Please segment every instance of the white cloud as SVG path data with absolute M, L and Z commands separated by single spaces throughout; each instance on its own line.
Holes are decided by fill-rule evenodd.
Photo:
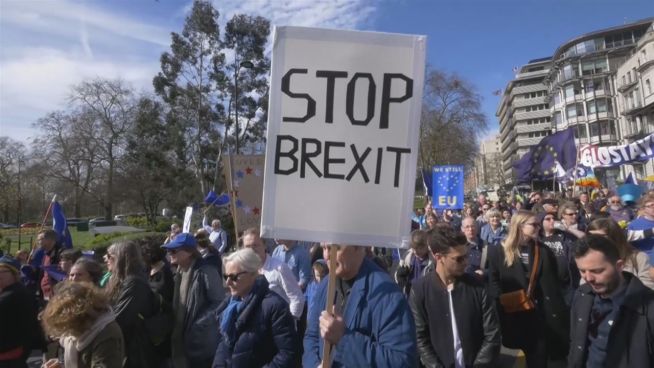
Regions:
M 21 54 L 2 63 L 2 76 L 0 87 L 0 134 L 24 140 L 36 132 L 27 128 L 36 120 L 52 110 L 65 109 L 70 87 L 86 79 L 98 77 L 107 78 L 120 78 L 129 83 L 138 90 L 151 90 L 151 82 L 159 67 L 156 61 L 142 63 L 111 60 L 90 60 L 81 56 L 49 48 L 30 48 L 22 50 Z
M 42 33 L 45 35 L 65 37 L 76 39 L 81 27 L 87 26 L 102 32 L 110 33 L 116 36 L 150 43 L 163 46 L 169 46 L 169 31 L 158 26 L 144 23 L 126 17 L 113 14 L 105 10 L 88 6 L 83 3 L 66 0 L 55 1 L 21 0 L 8 0 L 2 2 L 2 10 L 0 14 L 0 20 L 4 25 Z
M 223 23 L 236 14 L 254 14 L 263 16 L 271 20 L 271 24 L 281 26 L 286 25 L 319 27 L 345 29 L 359 29 L 368 25 L 377 7 L 378 0 L 254 0 L 250 1 L 234 0 L 213 0 L 214 5 L 220 12 Z

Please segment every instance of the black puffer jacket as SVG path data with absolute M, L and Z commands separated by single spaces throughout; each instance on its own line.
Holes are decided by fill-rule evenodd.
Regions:
M 484 285 L 473 276 L 465 274 L 456 281 L 451 294 L 455 313 L 455 317 L 463 352 L 463 358 L 465 366 L 476 367 L 495 367 L 500 350 L 500 334 L 498 318 L 492 301 L 488 296 Z M 414 282 L 409 301 L 416 324 L 417 344 L 421 362 L 426 367 L 453 367 L 455 362 L 448 290 L 435 272 L 431 272 Z
M 213 363 L 213 368 L 232 367 L 254 368 L 259 367 L 291 367 L 295 362 L 300 349 L 298 336 L 295 327 L 294 321 L 287 302 L 278 295 L 270 290 L 265 277 L 259 275 L 250 294 L 243 299 L 244 306 L 236 321 L 236 337 L 230 346 L 223 338 L 218 346 Z M 229 297 L 218 308 L 218 320 L 229 303 Z

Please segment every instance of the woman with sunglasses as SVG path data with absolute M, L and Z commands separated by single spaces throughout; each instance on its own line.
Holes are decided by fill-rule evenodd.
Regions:
M 274 292 L 270 291 L 266 278 L 259 274 L 262 260 L 251 248 L 245 248 L 231 254 L 224 259 L 225 271 L 224 277 L 231 296 L 224 300 L 218 309 L 221 339 L 214 358 L 213 367 L 243 367 L 252 368 L 265 366 L 288 367 L 293 366 L 300 348 L 294 321 L 286 301 Z
M 500 247 L 489 247 L 489 294 L 498 301 L 498 308 L 502 330 L 502 344 L 508 348 L 521 349 L 525 355 L 528 368 L 547 367 L 548 360 L 564 360 L 568 352 L 569 312 L 562 295 L 555 256 L 549 248 L 538 242 L 538 236 L 541 225 L 534 213 L 527 211 L 519 211 L 512 217 L 508 235 Z M 514 295 L 525 295 L 532 303 L 512 303 Z M 532 270 L 535 271 L 531 288 L 529 287 Z
M 172 241 L 162 246 L 166 250 L 172 265 L 178 269 L 174 277 L 173 311 L 174 319 L 173 331 L 171 338 L 171 353 L 173 366 L 177 368 L 210 368 L 218 342 L 218 326 L 215 316 L 216 310 L 225 297 L 225 292 L 217 264 L 211 260 L 203 259 L 197 248 L 197 241 L 191 233 L 180 233 Z

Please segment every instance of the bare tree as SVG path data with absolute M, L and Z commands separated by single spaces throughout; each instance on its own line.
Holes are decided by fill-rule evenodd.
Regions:
M 481 96 L 477 93 L 472 85 L 455 74 L 450 74 L 437 70 L 431 69 L 426 76 L 420 137 L 420 164 L 426 168 L 439 164 L 462 164 L 468 169 L 472 167 L 478 150 L 478 138 L 487 128 L 487 118 L 481 111 Z

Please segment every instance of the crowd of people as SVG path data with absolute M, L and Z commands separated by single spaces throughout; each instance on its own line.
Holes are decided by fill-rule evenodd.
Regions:
M 245 229 L 232 249 L 219 220 L 207 221 L 194 233 L 182 233 L 175 224 L 166 239 L 151 238 L 113 243 L 100 262 L 76 249 L 64 249 L 53 230 L 42 230 L 37 238 L 44 255 L 36 262 L 23 252 L 0 257 L 0 367 L 26 367 L 26 360 L 35 350 L 43 353 L 43 367 L 146 367 L 320 367 L 327 359 L 332 367 L 500 367 L 501 346 L 523 351 L 527 367 L 654 367 L 654 198 L 654 191 L 628 202 L 607 190 L 590 194 L 536 192 L 491 202 L 483 194 L 460 210 L 436 211 L 429 202 L 412 216 L 411 249 L 405 250 L 260 238 L 258 228 Z M 331 272 L 336 282 L 327 282 Z

